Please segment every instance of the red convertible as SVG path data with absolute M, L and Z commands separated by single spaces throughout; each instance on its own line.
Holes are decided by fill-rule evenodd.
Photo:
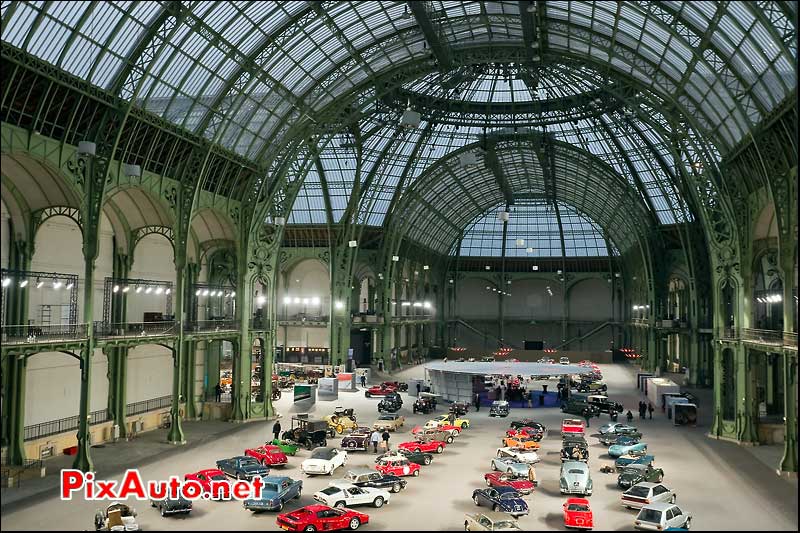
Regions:
M 383 384 L 373 386 L 369 388 L 365 391 L 365 397 L 369 398 L 373 396 L 385 396 L 389 394 L 398 392 L 398 389 L 395 387 L 386 383 L 381 383 Z
M 534 483 L 528 479 L 511 474 L 498 472 L 490 472 L 483 475 L 487 485 L 491 487 L 508 486 L 512 487 L 518 492 L 525 495 L 534 491 Z
M 264 445 L 259 447 L 244 450 L 245 455 L 253 457 L 263 465 L 268 466 L 284 466 L 289 461 L 286 455 L 278 446 L 272 445 Z
M 207 469 L 190 474 L 185 475 L 184 480 L 187 481 L 192 480 L 198 482 L 202 487 L 205 493 L 210 494 L 211 498 L 230 499 L 230 485 L 227 477 L 220 469 Z M 212 481 L 214 486 L 214 492 L 212 492 Z
M 563 505 L 564 524 L 568 528 L 593 529 L 593 514 L 590 508 L 589 501 L 583 498 L 570 498 Z
M 276 522 L 279 527 L 287 531 L 327 531 L 347 529 L 353 530 L 369 522 L 369 515 L 347 508 L 333 508 L 323 505 L 310 505 L 296 510 L 278 515 Z
M 411 441 L 398 444 L 398 449 L 415 452 L 436 453 L 442 453 L 446 445 L 445 441 L 431 440 L 424 440 L 420 441 Z
M 391 475 L 400 477 L 405 476 L 419 476 L 421 468 L 419 464 L 410 462 L 408 458 L 403 455 L 398 455 L 396 456 L 384 456 L 377 463 L 375 469 L 385 475 Z

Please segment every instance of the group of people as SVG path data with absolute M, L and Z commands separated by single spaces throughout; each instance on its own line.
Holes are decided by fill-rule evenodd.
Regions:
M 639 403 L 638 408 L 640 419 L 647 419 L 647 414 L 649 411 L 649 419 L 652 420 L 652 416 L 655 409 L 651 402 L 645 402 L 640 400 Z M 629 424 L 633 421 L 633 414 L 629 409 L 626 414 L 626 417 Z
M 381 441 L 383 442 L 382 448 L 386 451 L 390 451 L 390 443 L 389 445 L 390 435 L 387 429 L 384 428 L 382 434 L 378 429 L 374 429 L 370 436 L 370 441 L 373 447 L 374 453 L 378 453 L 378 448 Z

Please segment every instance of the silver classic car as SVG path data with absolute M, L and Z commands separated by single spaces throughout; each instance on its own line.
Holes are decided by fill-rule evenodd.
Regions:
M 498 512 L 485 512 L 487 513 L 467 514 L 464 524 L 465 531 L 522 531 L 516 520 L 512 518 L 507 514 Z
M 579 461 L 568 461 L 561 464 L 560 487 L 561 494 L 579 494 L 585 496 L 591 496 L 593 487 L 588 465 Z

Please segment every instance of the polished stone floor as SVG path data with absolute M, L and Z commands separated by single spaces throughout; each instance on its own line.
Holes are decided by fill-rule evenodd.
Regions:
M 708 427 L 675 427 L 657 410 L 654 420 L 636 421 L 659 467 L 665 469 L 665 482 L 677 492 L 679 505 L 693 516 L 693 530 L 797 530 L 797 482 L 779 479 L 771 469 L 742 447 L 705 438 Z M 359 508 L 371 516 L 364 530 L 454 530 L 463 528 L 463 514 L 477 511 L 470 498 L 473 489 L 484 486 L 483 476 L 510 420 L 516 416 L 533 416 L 555 431 L 543 440 L 537 474 L 541 486 L 527 498 L 532 512 L 519 520 L 525 530 L 563 529 L 561 506 L 565 499 L 559 494 L 558 485 L 560 439 L 556 433 L 563 415 L 556 409 L 515 409 L 508 419 L 488 419 L 488 409 L 468 413 L 473 425 L 427 467 L 418 478 L 409 478 L 409 488 L 393 497 L 390 504 L 381 509 Z M 184 449 L 168 449 L 150 443 L 148 457 L 134 451 L 138 442 L 116 444 L 116 451 L 105 448 L 97 453 L 116 453 L 121 466 L 128 457 L 141 457 L 143 475 L 154 480 L 211 467 L 218 458 L 236 455 L 264 440 L 271 424 L 255 423 L 242 426 L 215 426 L 215 433 Z M 144 502 L 136 502 L 141 528 L 149 530 L 277 530 L 274 513 L 253 515 L 235 502 L 200 501 L 188 518 L 162 518 Z M 91 530 L 94 511 L 101 506 L 96 502 L 62 502 L 53 488 L 52 496 L 30 495 L 30 500 L 2 507 L 2 530 Z M 635 513 L 619 506 L 620 490 L 616 488 L 616 475 L 599 473 L 600 466 L 613 462 L 594 437 L 589 437 L 594 493 L 591 498 L 596 530 L 631 530 Z M 634 410 L 639 396 L 633 383 L 633 369 L 625 365 L 603 365 L 604 378 L 609 385 L 609 395 Z M 367 399 L 360 393 L 340 393 L 338 402 L 317 402 L 314 413 L 319 416 L 330 413 L 336 404 L 355 408 L 361 422 L 375 420 L 377 399 Z M 326 486 L 332 478 L 326 476 L 309 478 L 300 473 L 299 464 L 309 453 L 303 450 L 285 469 L 285 474 L 304 480 L 303 498 L 286 508 L 313 503 L 312 493 Z M 430 417 L 410 414 L 412 398 L 408 398 L 401 412 L 408 420 L 405 430 L 392 436 L 393 445 L 410 438 L 410 428 Z M 348 466 L 374 466 L 371 453 L 351 452 Z M 286 393 L 276 406 L 288 418 L 292 413 L 290 395 Z M 192 442 L 203 423 L 187 424 L 187 438 Z M 400 379 L 423 376 L 418 366 L 400 373 Z M 593 419 L 590 435 L 607 419 Z M 107 472 L 113 471 L 107 454 L 102 461 Z

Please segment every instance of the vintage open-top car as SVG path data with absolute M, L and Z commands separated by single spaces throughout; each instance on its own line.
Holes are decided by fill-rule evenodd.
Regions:
M 397 476 L 390 474 L 385 474 L 368 468 L 358 467 L 349 469 L 343 478 L 357 486 L 377 488 L 387 490 L 394 493 L 398 493 L 407 486 L 407 481 Z
M 389 395 L 380 400 L 377 406 L 378 413 L 388 412 L 389 413 L 394 413 L 401 409 L 403 404 L 402 400 L 399 395 Z
M 626 445 L 638 443 L 641 439 L 641 434 L 627 435 L 620 435 L 613 433 L 607 433 L 600 436 L 598 440 L 602 444 L 608 446 L 616 444 L 621 445 Z
M 266 476 L 261 481 L 261 493 L 260 498 L 253 498 L 245 500 L 243 503 L 244 508 L 254 512 L 269 511 L 281 511 L 285 503 L 291 499 L 299 499 L 301 496 L 303 481 L 299 480 L 295 480 L 289 477 L 281 476 Z
M 587 462 L 589 457 L 588 447 L 585 443 L 581 443 L 577 441 L 570 441 L 563 444 L 560 454 L 562 462 L 571 461 L 578 461 Z
M 379 416 L 377 420 L 373 424 L 373 429 L 386 429 L 390 431 L 396 431 L 405 424 L 405 417 L 401 415 L 388 413 L 384 413 Z
M 420 413 L 427 414 L 431 412 L 435 411 L 435 404 L 431 399 L 420 397 L 414 403 L 412 407 L 413 414 Z
M 335 469 L 346 464 L 347 460 L 347 451 L 329 447 L 320 447 L 313 450 L 310 457 L 301 463 L 301 471 L 307 475 L 318 474 L 323 474 L 332 475 Z
M 408 391 L 408 384 L 405 382 L 390 381 L 386 381 L 382 383 L 382 385 L 386 385 L 388 387 L 392 387 L 401 392 L 406 391 Z
M 388 455 L 381 458 L 377 463 L 375 467 L 377 471 L 386 474 L 394 475 L 399 477 L 404 476 L 418 476 L 421 468 L 418 464 L 410 462 L 407 457 L 399 454 L 397 455 Z
M 317 501 L 323 504 L 338 508 L 349 508 L 358 505 L 371 505 L 376 508 L 382 507 L 385 503 L 389 503 L 390 495 L 388 491 L 379 488 L 369 487 L 357 486 L 347 481 L 341 480 L 331 482 L 327 487 L 313 494 L 313 498 Z
M 369 398 L 375 396 L 385 396 L 391 394 L 397 393 L 397 388 L 393 386 L 389 386 L 385 383 L 381 383 L 383 384 L 372 386 L 365 390 L 365 397 Z
M 544 425 L 530 418 L 524 418 L 522 419 L 512 420 L 510 424 L 510 428 L 514 429 L 518 429 L 524 427 L 535 428 L 533 429 L 540 428 L 543 433 L 544 429 Z
M 278 439 L 274 439 L 266 444 L 277 446 L 285 455 L 295 456 L 298 450 L 298 446 L 295 442 L 286 440 Z
M 494 457 L 490 462 L 492 470 L 504 472 L 508 474 L 512 474 L 519 477 L 526 477 L 529 471 L 530 465 L 528 464 L 509 457 Z
M 357 423 L 355 419 L 345 415 L 332 414 L 323 417 L 328 426 L 334 430 L 338 434 L 342 434 L 346 428 L 347 429 L 357 427 Z
M 653 467 L 652 465 L 638 464 L 630 464 L 624 467 L 618 477 L 617 486 L 620 488 L 627 489 L 635 485 L 640 482 L 650 482 L 659 483 L 663 480 L 664 474 L 663 469 Z
M 455 417 L 452 423 L 448 414 L 444 414 L 426 422 L 425 426 L 430 427 L 446 425 L 451 425 L 456 426 L 462 429 L 469 429 L 470 422 L 468 419 L 464 418 Z
M 504 472 L 490 472 L 483 475 L 487 486 L 491 487 L 506 486 L 510 486 L 519 492 L 524 495 L 529 494 L 534 491 L 535 483 L 527 478 L 527 476 L 524 477 Z
M 487 513 L 466 514 L 466 518 L 464 524 L 465 531 L 522 531 L 516 520 L 504 513 L 494 512 L 485 512 Z
M 412 441 L 404 442 L 397 445 L 398 450 L 406 450 L 418 452 L 433 453 L 442 453 L 446 445 L 446 441 L 428 440 L 414 440 Z
M 532 464 L 538 463 L 540 459 L 538 455 L 535 451 L 527 450 L 521 450 L 514 448 L 502 447 L 497 449 L 496 453 L 496 457 L 507 457 L 521 463 Z
M 245 455 L 254 458 L 263 465 L 270 466 L 282 466 L 288 463 L 287 455 L 283 452 L 282 448 L 276 445 L 268 444 L 254 448 L 245 449 Z
M 529 513 L 528 505 L 522 498 L 519 492 L 511 487 L 505 486 L 501 487 L 490 487 L 473 490 L 472 499 L 476 505 L 490 507 L 492 511 L 509 513 L 515 518 Z
M 507 447 L 516 448 L 536 450 L 540 449 L 540 443 L 536 440 L 520 435 L 513 437 L 506 437 L 502 439 L 502 445 Z
M 568 528 L 593 529 L 593 514 L 588 500 L 584 498 L 569 498 L 563 505 L 564 526 Z
M 449 412 L 454 414 L 458 417 L 462 416 L 469 412 L 470 404 L 466 402 L 453 402 L 449 407 Z
M 599 433 L 602 435 L 609 433 L 622 434 L 633 431 L 634 432 L 638 432 L 637 428 L 629 425 L 623 422 L 610 422 L 600 426 Z
M 346 529 L 355 530 L 369 521 L 369 516 L 365 514 L 348 508 L 336 509 L 323 505 L 310 505 L 278 516 L 276 522 L 279 527 L 287 531 L 332 531 Z
M 98 510 L 95 515 L 94 520 L 95 529 L 98 531 L 117 531 L 121 530 L 128 531 L 139 531 L 139 526 L 136 520 L 137 513 L 135 509 L 123 503 L 115 502 L 107 506 L 105 510 Z
M 458 432 L 448 431 L 439 428 L 422 428 L 422 430 L 417 432 L 411 431 L 415 439 L 423 441 L 443 441 L 448 444 L 451 444 L 454 440 Z

